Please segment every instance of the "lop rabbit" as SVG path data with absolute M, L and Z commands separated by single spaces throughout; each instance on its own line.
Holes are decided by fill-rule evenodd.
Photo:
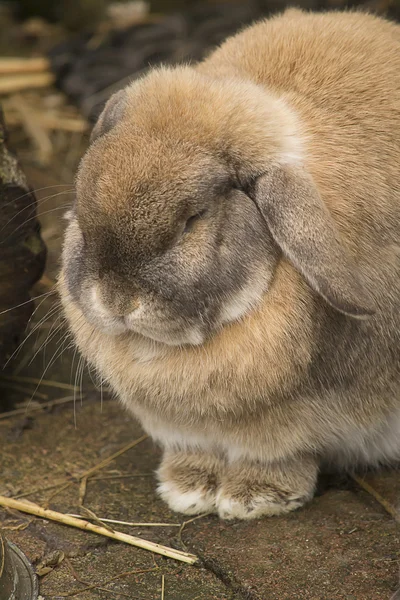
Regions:
M 311 14 L 292 9 L 232 36 L 199 65 L 155 69 L 111 98 L 94 129 L 91 144 L 78 170 L 76 203 L 69 215 L 59 286 L 65 313 L 77 346 L 165 452 L 158 472 L 159 492 L 172 509 L 188 514 L 215 510 L 223 519 L 246 519 L 283 513 L 300 507 L 313 496 L 318 472 L 323 463 L 346 469 L 400 459 L 400 27 L 382 19 L 358 12 Z

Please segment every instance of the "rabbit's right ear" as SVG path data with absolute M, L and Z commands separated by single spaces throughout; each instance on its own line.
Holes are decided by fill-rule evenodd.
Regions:
M 90 140 L 91 143 L 101 136 L 110 131 L 118 122 L 123 116 L 126 105 L 127 93 L 125 89 L 123 89 L 113 94 L 107 102 L 96 123 L 91 133 Z
M 249 192 L 249 196 L 253 199 L 265 220 L 273 237 L 283 253 L 302 274 L 311 287 L 338 311 L 354 317 L 365 317 L 375 313 L 374 304 L 364 286 L 357 266 L 341 241 L 339 232 L 311 177 L 303 168 L 280 164 L 267 167 L 261 175 L 257 177 Z

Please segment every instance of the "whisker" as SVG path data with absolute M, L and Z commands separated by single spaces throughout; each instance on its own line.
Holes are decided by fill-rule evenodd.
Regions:
M 58 344 L 57 348 L 53 354 L 53 355 L 46 368 L 40 380 L 39 385 L 43 379 L 45 374 L 51 366 L 53 366 L 56 361 L 58 360 L 65 350 L 64 343 L 65 339 L 64 341 L 59 343 L 61 344 Z
M 51 328 L 49 332 L 46 336 L 44 340 L 40 345 L 31 358 L 28 364 L 31 365 L 34 360 L 43 348 L 43 370 L 45 367 L 45 351 L 48 343 L 55 337 L 62 327 L 64 323 L 63 316 L 59 315 L 53 323 Z M 61 318 L 61 323 L 56 327 L 55 331 L 51 334 L 52 329 L 60 320 Z
M 46 292 L 28 300 L 14 306 L 10 308 L 0 311 L 0 315 L 4 314 L 13 310 L 15 310 L 18 308 L 45 296 L 48 296 L 52 294 L 56 293 L 56 290 L 51 290 L 47 292 Z
M 36 391 L 41 384 L 46 373 L 51 367 L 64 353 L 67 349 L 65 345 L 68 341 L 68 335 L 65 335 L 64 338 L 57 347 L 52 357 L 52 358 L 47 366 L 44 370 L 42 377 L 40 379 L 34 392 L 35 395 Z M 30 403 L 32 399 L 32 396 L 29 401 L 27 407 Z
M 61 303 L 56 301 L 52 304 L 51 305 L 43 316 L 36 322 L 35 320 L 32 324 L 32 331 L 36 331 L 37 328 L 41 326 L 44 322 L 50 318 L 55 311 L 61 308 Z M 42 302 L 46 300 L 45 298 Z
M 32 330 L 32 333 L 37 332 L 37 335 L 38 336 L 40 328 L 44 326 L 44 324 L 50 321 L 51 323 L 51 319 L 56 316 L 57 313 L 61 311 L 61 302 L 56 302 L 48 309 L 46 313 L 39 321 L 34 323 Z M 37 338 L 36 336 L 34 347 L 36 347 L 37 343 Z
M 80 400 L 81 408 L 83 405 L 83 377 L 85 368 L 87 363 L 86 359 L 85 358 L 82 362 L 80 380 Z
M 41 324 L 48 314 L 49 310 L 43 319 L 39 320 L 39 325 L 37 325 L 28 333 L 9 358 L 5 366 L 17 355 L 22 348 L 25 343 L 40 324 Z M 28 321 L 24 332 L 28 332 L 31 323 L 34 316 L 37 311 L 42 305 L 46 300 L 47 297 L 44 297 L 38 304 L 33 311 L 31 316 Z
M 28 205 L 25 206 L 15 214 L 4 224 L 0 230 L 0 234 L 15 218 L 26 210 L 33 206 L 33 208 L 29 214 L 36 213 L 36 207 L 38 205 L 53 198 L 69 193 L 75 193 L 72 191 L 69 192 L 63 191 L 52 195 L 47 196 L 47 197 L 42 199 L 38 202 L 39 201 L 34 201 Z M 32 219 L 38 216 L 35 214 Z M 25 220 L 24 224 L 29 221 Z
M 45 302 L 46 298 L 43 298 L 38 304 L 35 308 L 29 320 L 28 321 L 26 328 L 26 330 L 28 329 L 31 323 L 31 322 L 39 308 L 41 307 L 44 302 Z
M 77 428 L 76 411 L 76 390 L 77 386 L 78 374 L 80 367 L 81 363 L 83 359 L 82 355 L 80 355 L 77 367 L 75 374 L 74 387 L 75 387 L 74 392 L 74 424 L 75 428 Z
M 61 355 L 63 353 L 64 349 L 61 343 L 56 349 L 51 360 L 50 360 L 48 364 L 44 370 L 42 375 L 35 389 L 33 394 L 36 393 L 42 382 L 46 374 L 49 369 Z M 32 395 L 27 404 L 28 407 L 31 402 L 33 397 L 33 396 L 34 395 Z M 61 349 L 60 351 L 60 347 L 61 345 Z
M 60 342 L 59 347 L 61 347 L 61 352 L 58 356 L 57 359 L 62 359 L 63 356 L 68 349 L 72 347 L 71 344 L 68 344 L 69 340 L 69 336 L 68 331 L 64 336 L 63 340 Z
M 31 316 L 28 321 L 25 330 L 26 336 L 17 347 L 6 362 L 4 367 L 6 367 L 11 360 L 18 355 L 20 351 L 24 345 L 31 336 L 55 311 L 55 309 L 61 305 L 61 303 L 56 304 L 51 306 L 43 317 L 34 326 L 31 330 L 29 330 L 32 320 L 38 310 L 46 300 L 51 292 L 52 293 L 57 290 L 50 290 L 50 292 L 46 293 L 38 304 L 33 311 Z M 32 300 L 35 300 L 39 297 L 37 297 Z
M 9 222 L 19 215 L 19 214 L 28 209 L 31 208 L 33 213 L 36 209 L 36 208 L 41 207 L 43 203 L 53 198 L 64 195 L 72 194 L 76 193 L 74 189 L 69 190 L 64 190 L 55 194 L 52 194 L 39 199 L 33 198 L 31 202 L 24 204 L 22 208 L 17 213 L 13 215 Z M 12 204 L 14 204 L 18 201 L 13 200 L 9 202 L 2 205 L 3 209 Z
M 69 332 L 68 333 L 68 334 L 71 338 L 71 347 L 74 347 L 74 351 L 71 364 L 70 375 L 70 383 L 72 383 L 73 369 L 75 361 L 76 356 L 78 351 L 78 347 L 75 343 L 73 335 Z M 78 333 L 80 329 L 84 326 L 85 322 L 83 315 L 80 315 L 79 319 L 84 321 L 83 322 L 81 326 L 78 330 L 77 333 Z
M 77 379 L 76 378 L 77 372 L 79 368 L 81 357 L 79 359 L 77 368 L 75 372 L 74 398 L 73 402 L 74 410 L 74 424 L 75 428 L 77 427 L 76 412 L 76 383 Z M 70 382 L 72 382 L 73 369 L 78 350 L 78 348 L 74 341 L 73 337 L 71 334 L 72 340 L 71 347 L 74 347 L 74 351 L 72 360 L 71 364 L 70 375 Z M 81 327 L 77 330 L 77 334 L 82 328 L 86 322 L 83 315 L 80 315 L 80 319 L 83 321 Z
M 37 192 L 58 187 L 63 187 L 61 186 L 70 187 L 72 191 L 73 189 L 72 184 L 55 184 L 57 185 L 46 186 L 41 188 L 37 188 L 29 191 L 14 199 L 2 205 L 2 209 L 12 204 L 21 200 L 25 197 L 32 194 L 36 194 Z M 41 200 L 40 198 L 39 200 L 35 200 L 40 202 Z
M 8 359 L 3 368 L 7 366 L 11 360 L 17 357 L 22 348 L 32 335 L 40 328 L 41 324 L 45 322 L 59 307 L 55 306 L 56 307 L 51 307 L 44 317 L 37 323 L 35 325 L 26 336 L 14 351 Z
M 22 228 L 29 222 L 38 218 L 36 214 L 35 215 L 27 219 L 22 223 L 15 228 L 7 237 L 0 242 L 0 244 L 3 244 L 18 231 Z M 63 205 L 58 207 L 56 207 L 48 210 L 43 213 L 41 213 L 41 217 L 49 213 L 60 210 L 67 210 L 69 207 L 69 205 Z
M 53 340 L 60 331 L 66 324 L 66 319 L 61 310 L 60 312 L 53 322 L 51 326 L 47 336 L 39 351 L 43 348 L 43 369 L 45 365 L 46 353 L 47 347 L 51 340 Z M 54 332 L 52 331 L 55 326 Z
M 20 361 L 19 362 L 13 370 L 13 374 L 14 376 L 19 375 L 22 371 L 28 364 L 30 362 L 32 349 L 28 349 L 28 351 L 22 356 Z M 40 336 L 38 336 L 38 342 L 41 343 L 45 340 L 47 333 L 46 331 L 42 331 Z M 36 341 L 35 344 L 37 343 Z
M 80 398 L 81 402 L 81 406 L 82 408 L 83 390 L 83 378 L 85 367 L 88 366 L 89 376 L 90 374 L 91 379 L 95 386 L 96 387 L 97 387 L 91 376 L 90 370 L 90 366 L 88 362 L 84 356 L 81 364 L 80 383 L 80 393 L 81 397 Z M 88 343 L 93 336 L 95 332 L 95 328 L 92 328 L 92 330 L 89 336 L 88 341 Z
M 76 344 L 75 343 L 74 348 L 73 356 L 72 358 L 70 372 L 70 384 L 72 384 L 72 380 L 73 372 L 74 365 L 78 350 L 78 348 Z
M 91 380 L 93 384 L 96 389 L 100 389 L 100 379 L 97 372 L 93 367 L 93 366 L 88 363 L 87 364 L 88 372 Z M 93 370 L 94 372 L 94 379 L 93 376 Z

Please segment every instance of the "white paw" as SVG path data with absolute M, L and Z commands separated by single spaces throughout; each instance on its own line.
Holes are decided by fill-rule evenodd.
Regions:
M 277 501 L 273 498 L 266 496 L 253 496 L 250 501 L 244 502 L 229 496 L 224 496 L 222 490 L 217 493 L 216 504 L 218 513 L 220 518 L 224 520 L 238 519 L 243 520 L 248 520 L 258 518 L 264 516 L 272 516 L 286 513 L 296 509 L 303 505 L 305 500 L 296 498 L 283 502 Z
M 180 491 L 173 483 L 166 481 L 159 484 L 157 490 L 159 494 L 173 511 L 189 515 L 199 514 L 205 512 L 210 512 L 215 510 L 216 502 L 216 496 L 214 491 L 206 490 L 201 488 L 185 492 Z

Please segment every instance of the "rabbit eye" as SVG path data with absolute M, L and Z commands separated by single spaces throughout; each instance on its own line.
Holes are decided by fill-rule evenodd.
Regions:
M 188 233 L 192 230 L 195 223 L 203 217 L 206 212 L 207 211 L 203 210 L 187 219 L 184 229 L 184 234 Z

